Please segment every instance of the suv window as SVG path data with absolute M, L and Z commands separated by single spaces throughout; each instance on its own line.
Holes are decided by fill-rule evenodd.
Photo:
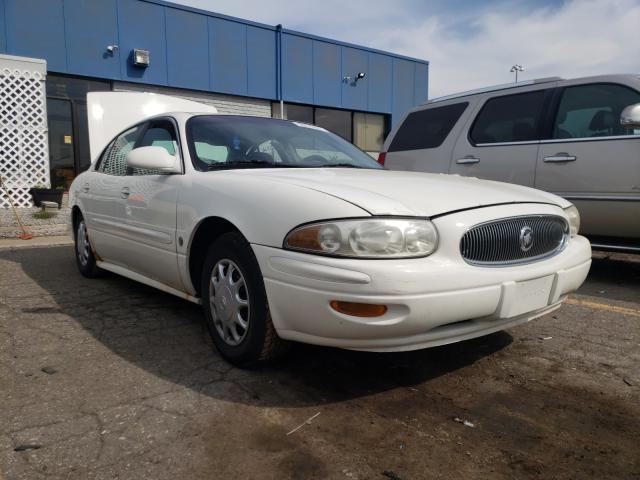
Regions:
M 177 137 L 173 124 L 167 120 L 153 121 L 142 135 L 135 148 L 150 146 L 156 146 L 164 148 L 171 155 L 175 155 L 178 150 Z M 135 169 L 129 169 L 129 175 L 160 175 L 167 173 L 158 170 L 133 168 Z
M 525 93 L 495 97 L 488 100 L 482 108 L 473 125 L 470 134 L 470 138 L 474 144 L 484 144 L 528 141 L 538 140 L 538 130 L 545 92 L 544 90 Z
M 140 126 L 135 126 L 118 136 L 104 151 L 100 159 L 97 171 L 110 175 L 123 176 L 127 174 L 127 168 L 125 158 L 126 154 L 133 149 L 141 128 Z
M 413 112 L 409 114 L 396 133 L 388 149 L 389 152 L 432 148 L 439 147 L 443 142 L 468 105 L 468 102 L 426 109 Z
M 629 105 L 640 103 L 640 93 L 626 86 L 611 84 L 590 84 L 564 88 L 556 115 L 553 128 L 553 139 L 562 139 L 631 135 L 640 133 L 636 130 L 628 130 L 623 128 L 619 121 L 622 110 Z

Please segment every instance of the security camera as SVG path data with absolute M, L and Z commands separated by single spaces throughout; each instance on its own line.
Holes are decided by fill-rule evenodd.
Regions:
M 362 72 L 358 72 L 356 76 L 356 81 L 362 79 L 364 79 L 366 75 L 366 73 Z

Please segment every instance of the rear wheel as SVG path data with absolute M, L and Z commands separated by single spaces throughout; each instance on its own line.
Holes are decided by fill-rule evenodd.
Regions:
M 205 262 L 201 282 L 202 299 L 206 322 L 214 343 L 224 358 L 234 364 L 241 366 L 250 366 L 259 362 L 273 359 L 285 351 L 286 343 L 278 337 L 271 319 L 261 272 L 252 250 L 245 238 L 240 233 L 227 233 L 218 238 L 210 247 Z
M 100 271 L 99 267 L 97 267 L 95 257 L 91 246 L 85 221 L 82 216 L 80 216 L 76 225 L 74 237 L 75 243 L 76 262 L 79 270 L 82 275 L 89 278 L 94 278 L 99 275 Z

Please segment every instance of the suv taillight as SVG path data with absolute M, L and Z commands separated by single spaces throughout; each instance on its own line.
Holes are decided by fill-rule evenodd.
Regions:
M 386 152 L 380 152 L 378 158 L 378 163 L 384 166 L 386 158 Z

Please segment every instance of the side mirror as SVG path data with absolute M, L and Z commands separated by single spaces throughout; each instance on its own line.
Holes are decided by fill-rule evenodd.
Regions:
M 640 129 L 640 103 L 628 106 L 622 111 L 620 118 L 620 123 L 624 128 L 631 129 Z
M 169 154 L 165 148 L 156 146 L 146 146 L 137 148 L 130 151 L 125 158 L 127 166 L 133 168 L 151 170 L 159 170 L 168 173 L 181 173 L 181 167 L 177 157 Z

